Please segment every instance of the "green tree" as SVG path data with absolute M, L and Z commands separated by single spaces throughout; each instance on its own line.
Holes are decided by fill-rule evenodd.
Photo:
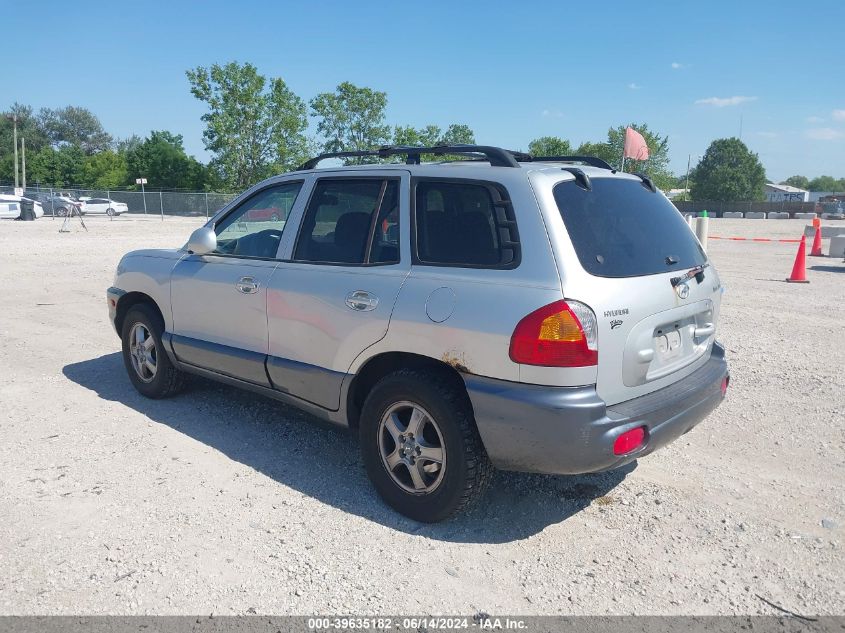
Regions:
M 86 181 L 85 164 L 86 156 L 82 148 L 76 145 L 63 145 L 57 149 L 50 146 L 46 146 L 33 155 L 27 157 L 27 180 L 28 184 L 42 183 L 51 186 L 59 187 L 82 186 Z
M 612 165 L 620 162 L 621 150 L 619 156 L 614 156 L 614 149 L 608 143 L 602 142 L 595 143 L 591 142 L 585 142 L 580 145 L 574 153 L 575 155 L 593 156 L 604 160 Z
M 423 128 L 419 129 L 409 126 L 396 126 L 393 130 L 392 144 L 396 145 L 413 146 L 423 146 L 427 147 L 437 145 L 442 137 L 442 131 L 440 127 L 435 125 L 429 125 Z
M 823 175 L 809 181 L 806 188 L 810 191 L 818 192 L 819 191 L 828 192 L 841 191 L 845 191 L 845 179 L 839 179 L 829 176 Z
M 386 143 L 390 136 L 390 127 L 384 123 L 387 100 L 386 93 L 344 82 L 337 86 L 334 93 L 320 93 L 310 101 L 311 112 L 318 120 L 317 130 L 323 139 L 322 148 L 326 152 L 352 151 L 374 149 Z M 357 158 L 347 162 L 360 163 L 365 162 Z
M 20 149 L 22 139 L 25 139 L 26 152 L 28 160 L 44 147 L 49 145 L 49 141 L 40 123 L 39 119 L 30 106 L 18 103 L 14 103 L 10 108 L 0 114 L 0 181 L 7 182 L 12 182 L 14 177 L 14 145 L 13 122 L 5 117 L 10 116 L 17 116 L 18 120 L 17 124 L 19 155 L 19 170 L 21 166 L 21 158 Z M 32 172 L 27 164 L 27 174 Z
M 206 126 L 203 136 L 206 149 L 215 154 L 210 166 L 217 171 L 220 181 L 230 189 L 243 189 L 275 172 L 288 170 L 298 165 L 309 151 L 308 141 L 304 133 L 307 126 L 307 113 L 305 104 L 286 84 L 281 78 L 272 78 L 268 81 L 253 65 L 231 62 L 222 66 L 214 63 L 210 68 L 198 67 L 186 72 L 193 96 L 208 105 L 209 111 L 201 117 Z
M 632 123 L 627 126 L 619 126 L 608 131 L 608 143 L 615 158 L 610 164 L 617 167 L 621 166 L 621 159 L 627 127 L 631 127 L 643 136 L 649 149 L 649 159 L 641 161 L 632 159 L 626 159 L 624 171 L 630 173 L 646 173 L 660 189 L 667 190 L 671 187 L 674 177 L 669 168 L 669 141 L 668 136 L 662 136 L 658 133 L 649 129 L 647 124 Z
M 451 124 L 443 134 L 438 139 L 437 144 L 441 144 L 445 145 L 449 144 L 453 145 L 464 144 L 475 144 L 476 142 L 473 130 L 467 124 Z
M 810 182 L 807 177 L 799 175 L 795 175 L 788 178 L 784 181 L 779 183 L 807 190 Z
M 126 154 L 112 150 L 106 150 L 86 157 L 83 166 L 83 184 L 89 187 L 102 190 L 115 189 L 125 185 L 128 179 Z
M 533 156 L 561 156 L 575 154 L 569 140 L 554 136 L 543 136 L 531 141 L 528 146 L 528 152 Z
M 763 189 L 766 179 L 764 169 L 757 155 L 749 150 L 737 137 L 713 140 L 702 159 L 694 169 L 691 190 L 692 199 L 696 201 L 748 201 L 764 199 Z
M 153 131 L 149 137 L 126 152 L 126 182 L 132 184 L 138 176 L 147 178 L 150 187 L 180 189 L 202 189 L 204 184 L 204 167 L 194 158 L 187 155 L 184 149 L 182 136 L 165 131 Z
M 394 128 L 392 143 L 398 145 L 432 147 L 440 145 L 475 144 L 475 138 L 473 130 L 465 124 L 451 124 L 444 132 L 439 126 L 429 125 L 418 130 L 412 126 L 398 126 Z M 446 155 L 422 154 L 420 158 L 423 162 L 427 161 L 451 159 L 452 157 Z M 400 157 L 392 160 L 396 162 L 400 162 L 405 159 Z
M 58 109 L 41 109 L 38 116 L 42 127 L 53 146 L 72 145 L 82 148 L 86 154 L 91 154 L 111 148 L 112 138 L 103 128 L 98 118 L 90 111 L 84 108 L 71 106 Z

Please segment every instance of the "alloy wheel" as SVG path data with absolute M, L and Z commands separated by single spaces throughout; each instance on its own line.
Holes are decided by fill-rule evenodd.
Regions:
M 381 420 L 378 431 L 379 452 L 384 466 L 394 483 L 409 493 L 420 495 L 432 493 L 442 482 L 446 466 L 446 453 L 443 435 L 434 418 L 419 405 L 406 401 L 402 401 L 394 404 L 387 409 Z
M 129 339 L 129 352 L 132 365 L 137 375 L 143 382 L 148 383 L 152 381 L 155 377 L 157 369 L 157 352 L 155 341 L 148 328 L 142 323 L 139 322 L 134 324 L 130 332 Z

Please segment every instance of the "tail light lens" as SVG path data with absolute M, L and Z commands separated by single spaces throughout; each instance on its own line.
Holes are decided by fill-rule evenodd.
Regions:
M 556 367 L 572 367 L 593 366 L 597 364 L 597 323 L 593 311 L 587 306 L 578 302 L 560 300 L 538 309 L 523 318 L 517 325 L 511 337 L 509 356 L 514 362 L 529 365 Z

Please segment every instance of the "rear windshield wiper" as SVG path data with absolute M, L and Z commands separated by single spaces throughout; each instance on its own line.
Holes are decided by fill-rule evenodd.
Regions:
M 711 264 L 707 263 L 703 264 L 691 269 L 679 277 L 675 277 L 671 278 L 671 285 L 674 287 L 692 278 L 695 278 L 698 284 L 702 283 L 704 279 L 704 270 Z

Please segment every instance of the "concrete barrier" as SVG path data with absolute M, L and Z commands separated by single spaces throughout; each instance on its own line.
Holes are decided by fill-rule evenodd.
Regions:
M 841 258 L 845 259 L 845 236 L 837 236 L 831 238 L 829 247 L 828 256 L 831 257 Z
M 838 236 L 845 236 L 845 226 L 821 226 L 822 239 L 826 239 Z M 806 236 L 811 238 L 815 236 L 815 228 L 811 225 L 806 225 L 804 233 Z
M 837 220 L 842 219 L 842 214 L 822 213 L 821 216 L 822 219 L 832 219 Z
M 768 215 L 768 219 L 789 219 L 789 213 L 785 212 L 769 212 Z
M 817 217 L 817 213 L 795 213 L 794 215 L 795 219 L 813 219 Z
M 744 216 L 748 219 L 766 219 L 767 215 L 765 212 L 747 212 Z
M 726 218 L 743 218 L 744 216 L 742 212 L 724 212 L 723 216 L 721 217 Z
M 707 245 L 709 234 L 709 217 L 700 217 L 696 219 L 695 234 L 705 251 L 707 250 Z

